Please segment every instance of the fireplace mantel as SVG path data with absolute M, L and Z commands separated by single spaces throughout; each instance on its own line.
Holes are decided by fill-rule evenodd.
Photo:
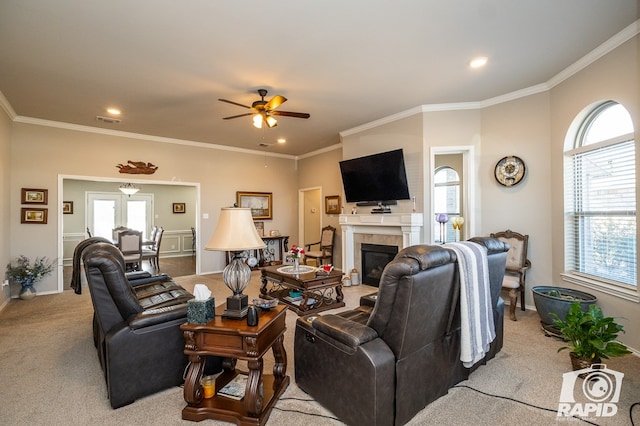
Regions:
M 402 245 L 401 249 L 420 243 L 421 234 L 423 223 L 423 213 L 392 213 L 390 214 L 344 214 L 339 216 L 339 221 L 342 231 L 342 267 L 344 272 L 349 271 L 354 268 L 355 249 L 354 238 L 354 234 L 393 235 L 402 235 Z

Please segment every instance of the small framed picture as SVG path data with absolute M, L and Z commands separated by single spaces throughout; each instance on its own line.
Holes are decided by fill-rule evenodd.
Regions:
M 21 223 L 26 224 L 47 224 L 48 212 L 48 208 L 21 208 Z
M 63 214 L 73 214 L 73 201 L 63 201 L 63 206 L 62 211 L 63 209 Z
M 326 196 L 325 199 L 325 213 L 328 214 L 340 214 L 341 210 L 340 202 L 340 198 L 339 194 L 334 196 Z
M 185 203 L 173 203 L 173 212 L 174 214 L 178 214 L 185 213 L 186 211 Z
M 256 229 L 259 235 L 262 237 L 264 236 L 264 222 L 254 222 Z
M 38 189 L 22 188 L 21 196 L 22 204 L 37 204 L 48 205 L 48 189 Z

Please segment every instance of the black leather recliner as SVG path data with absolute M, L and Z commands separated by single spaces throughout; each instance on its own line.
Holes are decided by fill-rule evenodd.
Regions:
M 361 306 L 353 310 L 335 314 L 309 315 L 297 319 L 294 343 L 295 376 L 297 385 L 348 425 L 403 425 L 432 401 L 447 393 L 449 388 L 468 377 L 472 370 L 494 356 L 502 346 L 503 305 L 499 296 L 508 247 L 496 239 L 478 238 L 473 241 L 485 245 L 488 253 L 492 304 L 497 336 L 484 359 L 467 369 L 460 360 L 460 317 L 459 294 L 460 286 L 455 253 L 441 246 L 416 245 L 402 250 L 385 268 L 374 307 Z
M 180 325 L 186 322 L 187 314 L 187 300 L 180 301 L 169 306 L 146 309 L 141 305 L 135 291 L 126 278 L 122 256 L 116 247 L 107 243 L 96 243 L 85 248 L 82 255 L 85 268 L 85 272 L 95 313 L 96 337 L 100 361 L 104 372 L 110 404 L 114 409 L 131 403 L 139 398 L 182 383 L 184 370 L 187 364 L 187 358 L 184 354 L 184 340 Z

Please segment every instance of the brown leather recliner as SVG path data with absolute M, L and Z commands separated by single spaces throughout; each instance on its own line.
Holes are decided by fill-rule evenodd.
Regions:
M 311 315 L 299 318 L 296 324 L 294 344 L 295 376 L 297 385 L 347 424 L 403 425 L 428 404 L 446 393 L 451 386 L 467 378 L 471 371 L 494 356 L 502 346 L 503 305 L 499 296 L 508 246 L 494 239 L 478 238 L 473 241 L 487 246 L 493 314 L 497 335 L 484 359 L 467 369 L 460 360 L 460 318 L 459 295 L 460 286 L 455 253 L 441 246 L 416 245 L 402 250 L 386 267 L 382 276 L 375 307 L 361 306 L 353 310 L 335 314 Z
M 95 313 L 96 338 L 100 361 L 104 372 L 111 407 L 116 408 L 132 403 L 139 398 L 182 383 L 184 370 L 187 364 L 187 358 L 184 354 L 185 341 L 179 326 L 187 321 L 187 301 L 183 300 L 168 306 L 145 309 L 126 277 L 122 255 L 116 247 L 107 243 L 96 243 L 85 248 L 82 255 L 87 280 Z M 215 371 L 220 369 L 221 361 L 218 357 L 210 357 L 216 365 L 208 368 Z

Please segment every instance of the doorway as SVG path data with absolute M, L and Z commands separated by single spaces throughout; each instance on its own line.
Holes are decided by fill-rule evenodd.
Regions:
M 425 222 L 433 225 L 435 222 L 435 216 L 437 212 L 435 196 L 437 190 L 436 187 L 435 175 L 439 167 L 443 165 L 443 161 L 447 162 L 461 157 L 461 160 L 456 160 L 460 165 L 454 167 L 459 176 L 459 199 L 460 205 L 458 214 L 464 218 L 464 224 L 459 232 L 459 239 L 464 240 L 475 234 L 477 225 L 480 219 L 479 214 L 476 210 L 475 179 L 475 155 L 473 146 L 453 146 L 451 147 L 432 147 L 430 151 L 430 210 Z M 432 244 L 439 242 L 439 234 L 434 226 L 425 226 L 425 230 L 431 235 L 425 237 L 425 241 L 428 241 Z
M 308 188 L 299 190 L 299 228 L 298 232 L 299 236 L 299 245 L 303 245 L 320 241 L 321 230 L 323 225 L 322 220 L 323 213 L 322 206 L 322 192 L 320 187 Z
M 101 177 L 68 175 L 58 175 L 58 204 L 62 205 L 63 201 L 75 200 L 73 214 L 59 214 L 57 226 L 58 258 L 62 260 L 64 265 L 70 265 L 70 258 L 77 243 L 87 237 L 86 228 L 91 226 L 92 235 L 95 235 L 95 226 L 90 219 L 88 198 L 86 193 L 91 192 L 104 194 L 110 193 L 120 200 L 121 205 L 126 206 L 120 209 L 120 213 L 112 212 L 116 226 L 131 221 L 146 222 L 146 228 L 140 225 L 130 226 L 147 231 L 147 236 L 153 225 L 165 226 L 165 235 L 162 242 L 167 259 L 188 259 L 195 274 L 201 274 L 201 257 L 198 248 L 204 246 L 198 237 L 194 254 L 192 247 L 193 235 L 190 227 L 195 227 L 196 233 L 200 230 L 200 183 L 151 180 L 128 180 Z M 128 197 L 117 193 L 117 188 L 125 181 L 143 187 L 140 193 L 131 196 L 132 203 L 128 203 Z M 64 278 L 64 268 L 58 268 L 58 291 L 62 292 L 68 284 Z M 187 208 L 178 214 L 173 210 L 172 202 L 186 202 Z M 106 237 L 111 240 L 111 229 Z M 107 200 L 114 203 L 114 210 L 117 201 Z M 153 195 L 150 199 L 144 195 Z M 138 217 L 127 219 L 131 215 Z

